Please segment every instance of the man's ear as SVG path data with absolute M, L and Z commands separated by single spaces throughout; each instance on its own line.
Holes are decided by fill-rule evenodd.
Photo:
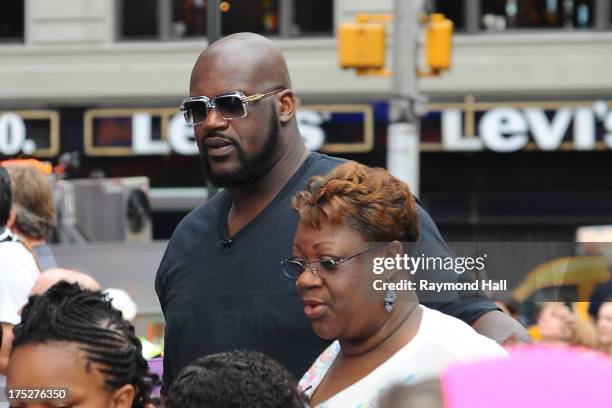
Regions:
M 281 124 L 285 124 L 294 118 L 296 110 L 296 101 L 294 92 L 290 88 L 280 92 L 279 103 L 280 101 L 280 108 L 278 116 Z
M 111 400 L 111 408 L 131 408 L 133 400 L 135 396 L 135 390 L 134 386 L 130 384 L 127 384 L 114 391 Z
M 16 224 L 16 213 L 14 209 L 12 208 L 11 208 L 8 219 L 6 225 L 7 228 L 13 232 L 15 232 L 14 229 L 14 228 Z

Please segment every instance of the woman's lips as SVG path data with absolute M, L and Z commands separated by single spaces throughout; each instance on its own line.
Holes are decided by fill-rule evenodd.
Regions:
M 305 300 L 303 301 L 304 305 L 304 312 L 307 318 L 312 320 L 320 318 L 326 311 L 329 307 L 324 303 L 319 301 Z

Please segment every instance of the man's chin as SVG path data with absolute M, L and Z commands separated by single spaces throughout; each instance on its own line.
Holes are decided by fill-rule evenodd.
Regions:
M 241 176 L 240 172 L 232 173 L 214 173 L 205 173 L 204 175 L 207 181 L 213 186 L 217 188 L 224 188 L 239 187 L 244 185 L 244 181 L 242 176 Z

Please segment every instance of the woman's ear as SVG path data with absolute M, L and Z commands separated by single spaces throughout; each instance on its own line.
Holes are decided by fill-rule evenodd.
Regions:
M 398 241 L 397 240 L 390 242 L 387 246 L 387 252 L 385 256 L 395 258 L 397 254 L 398 255 L 403 256 L 403 251 L 402 244 Z
M 131 408 L 133 400 L 135 396 L 135 390 L 134 386 L 130 384 L 126 384 L 121 387 L 113 392 L 111 403 L 111 408 Z
M 296 102 L 295 95 L 291 89 L 287 89 L 280 92 L 280 99 L 279 97 L 280 104 L 280 108 L 278 116 L 281 124 L 285 124 L 294 118 L 296 109 Z
M 395 259 L 399 254 L 399 257 L 403 257 L 403 253 L 402 244 L 396 240 L 391 242 L 386 246 L 385 257 Z M 398 271 L 397 265 L 403 265 L 403 262 L 398 263 L 400 264 L 396 263 L 396 269 L 388 273 L 388 278 L 393 278 Z

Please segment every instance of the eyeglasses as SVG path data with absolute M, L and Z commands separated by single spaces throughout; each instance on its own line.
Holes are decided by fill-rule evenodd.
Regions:
M 304 259 L 294 258 L 294 257 L 283 260 L 281 264 L 284 275 L 293 280 L 297 280 L 302 273 L 308 268 L 310 269 L 313 274 L 325 277 L 331 275 L 335 272 L 339 265 L 371 250 L 376 249 L 387 244 L 385 243 L 381 243 L 379 244 L 365 249 L 348 257 L 340 258 L 329 257 L 313 261 L 308 261 Z M 320 270 L 313 266 L 318 263 L 321 266 Z
M 280 88 L 267 92 L 246 96 L 242 91 L 234 91 L 216 95 L 212 100 L 205 96 L 197 96 L 185 98 L 180 107 L 185 119 L 188 124 L 193 126 L 204 122 L 211 109 L 216 109 L 219 114 L 226 120 L 242 118 L 247 117 L 247 104 L 258 101 L 262 99 L 273 95 L 286 89 L 287 88 Z

